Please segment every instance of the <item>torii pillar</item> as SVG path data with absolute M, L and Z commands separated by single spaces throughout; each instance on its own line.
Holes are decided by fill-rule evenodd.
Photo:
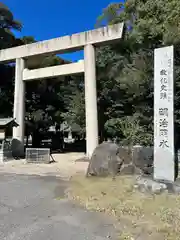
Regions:
M 96 69 L 95 50 L 93 44 L 89 44 L 84 47 L 85 72 L 85 98 L 86 118 L 86 154 L 89 159 L 92 155 L 94 150 L 98 145 L 98 123 L 97 104 L 97 100 L 96 79 Z
M 18 151 L 19 151 L 18 155 L 23 156 L 24 154 L 24 127 L 25 107 L 25 83 L 23 80 L 23 74 L 25 63 L 24 59 L 20 58 L 19 58 L 17 59 L 16 60 L 15 78 L 14 97 L 14 103 L 13 116 L 17 123 L 18 123 L 18 127 L 13 127 L 13 139 L 16 140 L 17 140 L 18 146 Z

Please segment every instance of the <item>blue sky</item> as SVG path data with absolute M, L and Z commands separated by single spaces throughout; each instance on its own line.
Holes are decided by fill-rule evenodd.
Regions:
M 13 13 L 15 18 L 20 21 L 21 21 L 23 25 L 23 29 L 21 33 L 17 33 L 17 36 L 34 36 L 36 40 L 44 40 L 62 36 L 93 29 L 96 22 L 97 17 L 102 14 L 102 9 L 106 7 L 111 1 L 109 0 L 50 0 L 52 1 L 44 0 L 6 0 L 1 1 L 8 6 Z M 62 57 L 73 60 L 77 60 L 83 58 L 83 53 L 66 54 Z

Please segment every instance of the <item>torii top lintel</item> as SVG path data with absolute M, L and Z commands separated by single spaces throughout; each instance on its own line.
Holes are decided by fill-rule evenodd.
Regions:
M 0 50 L 0 62 L 5 62 L 12 61 L 18 58 L 27 58 L 27 57 L 40 55 L 54 53 L 62 53 L 75 50 L 79 50 L 83 49 L 84 46 L 88 44 L 99 45 L 105 43 L 109 43 L 118 40 L 122 38 L 123 30 L 124 23 L 117 23 L 119 24 L 111 25 L 107 26 L 93 30 L 79 33 L 67 36 L 57 38 L 49 40 L 43 41 L 11 48 Z

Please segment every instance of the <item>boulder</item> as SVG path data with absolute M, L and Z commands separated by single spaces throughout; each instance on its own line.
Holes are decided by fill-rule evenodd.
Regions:
M 13 158 L 16 159 L 24 158 L 25 156 L 24 145 L 17 139 L 12 139 L 11 144 L 11 149 Z
M 143 175 L 141 174 L 150 175 L 153 173 L 153 148 L 147 147 L 135 147 L 131 149 L 127 147 L 118 146 L 117 144 L 108 142 L 104 142 L 95 149 L 93 154 L 90 160 L 86 176 L 109 176 L 107 175 L 115 176 L 119 174 L 122 175 L 130 175 L 134 174 Z
M 118 174 L 123 163 L 123 159 L 120 158 L 118 153 L 119 147 L 118 145 L 114 143 L 105 142 L 101 144 L 95 149 L 93 154 L 90 160 L 86 176 L 97 176 L 104 177 L 109 175 L 114 176 Z
M 134 188 L 139 190 L 140 192 L 147 193 L 159 194 L 167 190 L 167 185 L 164 183 L 159 182 L 152 179 L 148 177 L 138 176 L 136 180 L 136 182 L 134 186 Z
M 134 185 L 134 188 L 139 190 L 140 191 L 144 193 L 159 194 L 166 192 L 166 193 L 175 194 L 180 194 L 180 183 L 178 180 L 174 182 L 170 182 L 165 180 L 155 180 L 151 177 L 153 176 L 138 176 Z
M 136 168 L 141 170 L 143 174 L 145 174 L 152 175 L 153 171 L 153 148 L 151 147 L 134 147 L 132 153 L 132 158 L 133 164 Z
M 124 147 L 124 149 L 127 153 L 128 154 L 123 153 L 123 156 L 125 156 L 123 163 L 120 170 L 121 175 L 126 174 L 134 174 L 141 175 L 143 174 L 148 175 L 152 175 L 153 171 L 153 148 L 149 147 L 135 146 L 134 147 L 130 149 L 131 148 Z

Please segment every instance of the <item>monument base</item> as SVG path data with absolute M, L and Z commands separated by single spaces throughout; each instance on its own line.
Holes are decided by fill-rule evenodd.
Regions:
M 166 193 L 175 194 L 180 194 L 180 180 L 177 180 L 176 182 L 160 180 L 154 180 L 152 177 L 148 176 L 139 176 L 136 178 L 136 182 L 134 186 L 136 190 L 137 188 L 140 192 L 154 194 L 160 194 L 166 192 Z

